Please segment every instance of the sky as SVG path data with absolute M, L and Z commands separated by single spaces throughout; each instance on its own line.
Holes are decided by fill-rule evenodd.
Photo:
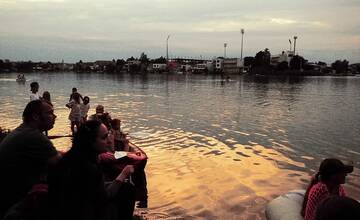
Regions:
M 241 29 L 245 29 L 243 49 L 243 56 L 254 56 L 259 51 L 269 48 L 271 54 L 278 54 L 290 48 L 289 39 L 297 35 L 296 52 L 311 62 L 324 61 L 330 63 L 338 59 L 346 59 L 353 63 L 360 62 L 360 0 L 301 0 L 296 1 L 282 0 L 100 0 L 0 0 L 0 59 L 8 59 L 18 61 L 33 61 L 70 62 L 119 59 L 133 56 L 138 58 L 143 51 L 150 59 L 166 55 L 166 40 L 169 34 L 168 44 L 170 57 L 209 58 L 224 56 L 224 43 L 227 43 L 226 57 L 240 57 L 241 45 Z

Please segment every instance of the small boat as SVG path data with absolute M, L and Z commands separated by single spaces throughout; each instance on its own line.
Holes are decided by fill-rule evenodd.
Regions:
M 18 76 L 17 74 L 16 82 L 26 82 L 26 78 L 25 78 L 24 74 L 19 74 Z
M 295 190 L 288 192 L 270 201 L 267 205 L 265 210 L 266 218 L 269 220 L 303 220 L 303 218 L 300 213 L 302 208 L 302 205 L 305 193 L 305 190 Z

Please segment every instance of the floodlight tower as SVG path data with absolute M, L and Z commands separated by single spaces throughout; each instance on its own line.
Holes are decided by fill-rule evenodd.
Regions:
M 243 43 L 244 29 L 241 29 L 242 38 L 241 39 L 241 54 L 240 58 L 242 61 L 243 57 Z
M 294 36 L 294 54 L 295 56 L 296 48 L 296 41 L 298 37 L 296 36 Z
M 170 37 L 170 35 L 168 35 L 166 41 L 166 54 L 167 62 L 169 60 L 168 49 L 168 41 Z

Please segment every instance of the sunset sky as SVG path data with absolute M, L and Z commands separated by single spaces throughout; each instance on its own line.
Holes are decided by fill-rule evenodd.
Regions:
M 310 61 L 319 61 L 332 62 L 337 59 L 348 59 L 351 63 L 360 62 L 360 0 L 305 0 L 299 1 L 277 0 L 167 0 L 110 0 L 96 1 L 74 0 L 0 0 L 0 59 L 62 62 L 62 58 L 66 62 L 105 60 L 116 58 L 138 57 L 143 51 L 151 58 L 166 56 L 166 39 L 169 34 L 169 57 L 178 57 L 210 58 L 224 55 L 223 44 L 227 43 L 227 57 L 240 57 L 241 28 L 245 28 L 244 43 L 244 56 L 254 56 L 258 51 L 268 48 L 273 55 L 289 49 L 289 40 L 298 35 L 297 52 Z

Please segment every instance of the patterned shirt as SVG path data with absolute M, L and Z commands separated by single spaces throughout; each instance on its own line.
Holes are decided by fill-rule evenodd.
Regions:
M 330 192 L 329 192 L 327 187 L 324 183 L 320 182 L 319 182 L 311 187 L 309 194 L 308 199 L 306 206 L 305 213 L 305 220 L 314 220 L 316 215 L 316 210 L 317 208 L 323 200 L 329 196 L 330 196 Z M 339 189 L 339 195 L 341 196 L 345 196 L 345 191 L 344 189 L 340 184 Z

